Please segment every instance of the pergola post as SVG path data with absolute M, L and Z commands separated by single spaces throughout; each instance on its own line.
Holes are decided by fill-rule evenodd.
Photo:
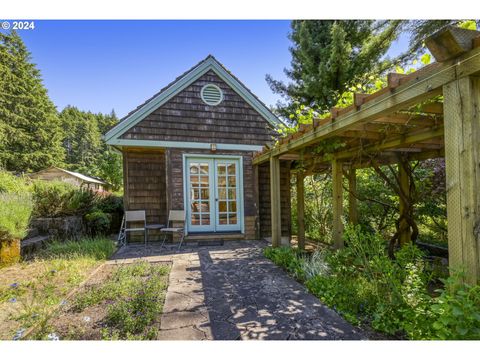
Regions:
M 297 234 L 298 248 L 304 251 L 305 247 L 305 231 L 304 208 L 304 174 L 303 170 L 299 170 L 296 174 L 296 182 L 297 204 L 297 226 L 298 224 Z
M 281 242 L 281 220 L 280 179 L 280 161 L 278 157 L 273 157 L 273 155 L 270 159 L 270 187 L 271 197 L 271 227 L 272 247 L 279 247 Z
M 343 175 L 342 162 L 338 160 L 334 159 L 332 163 L 332 173 L 333 195 L 333 220 L 332 235 L 334 248 L 338 249 L 343 247 L 343 224 L 342 220 L 343 216 Z
M 464 271 L 466 281 L 471 284 L 476 284 L 480 279 L 480 147 L 480 78 L 471 76 L 458 79 L 444 86 L 443 90 L 444 100 L 445 144 L 446 176 L 449 261 L 450 269 Z
M 356 197 L 356 170 L 354 167 L 350 167 L 348 175 L 349 193 L 349 222 L 354 225 L 358 224 L 357 198 Z
M 410 242 L 411 240 L 411 231 L 410 226 L 407 220 L 409 216 L 409 206 L 404 200 L 405 196 L 405 199 L 410 199 L 410 181 L 408 172 L 403 163 L 399 161 L 398 166 L 400 191 L 404 196 L 400 196 L 399 202 L 399 206 L 400 220 L 399 227 L 400 231 L 399 236 L 399 241 L 401 246 Z

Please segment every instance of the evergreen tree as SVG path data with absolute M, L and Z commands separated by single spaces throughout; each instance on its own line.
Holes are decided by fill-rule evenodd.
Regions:
M 62 133 L 55 106 L 49 98 L 41 78 L 40 72 L 31 61 L 31 56 L 19 35 L 15 32 L 8 34 L 0 33 L 0 165 L 10 171 L 23 172 L 40 170 L 51 165 L 61 164 L 64 157 L 64 151 L 61 145 Z
M 65 136 L 63 140 L 63 145 L 66 151 L 66 162 L 68 167 L 73 170 L 92 175 L 96 172 L 97 162 L 97 158 L 101 150 L 101 136 L 98 123 L 97 118 L 93 113 L 81 111 L 75 107 L 71 106 L 67 106 L 59 115 L 61 121 Z
M 121 155 L 112 150 L 102 139 L 102 134 L 117 123 L 118 119 L 113 111 L 108 115 L 82 111 L 73 106 L 68 106 L 62 110 L 59 116 L 61 120 L 64 133 L 63 145 L 66 152 L 66 165 L 68 169 L 82 173 L 86 175 L 99 177 L 107 181 L 113 186 L 114 190 L 118 190 L 121 186 L 122 182 L 122 166 Z
M 274 92 L 282 95 L 288 103 L 279 105 L 279 110 L 285 116 L 293 110 L 296 102 L 310 106 L 321 111 L 326 111 L 336 104 L 343 92 L 353 85 L 367 81 L 369 75 L 380 73 L 392 65 L 388 60 L 382 58 L 392 43 L 397 37 L 403 23 L 399 21 L 383 21 L 361 20 L 336 21 L 324 20 L 303 20 L 291 22 L 292 31 L 290 35 L 293 45 L 290 49 L 292 56 L 291 69 L 285 71 L 292 82 L 288 84 L 275 80 L 267 74 L 267 81 Z

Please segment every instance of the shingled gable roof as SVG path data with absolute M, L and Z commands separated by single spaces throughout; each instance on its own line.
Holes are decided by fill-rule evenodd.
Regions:
M 104 137 L 107 143 L 117 139 L 127 131 L 142 120 L 157 108 L 165 103 L 183 90 L 199 78 L 204 74 L 211 70 L 213 71 L 247 102 L 275 128 L 276 128 L 284 123 L 271 112 L 267 106 L 255 95 L 237 78 L 217 60 L 212 55 L 208 55 L 206 58 L 178 77 L 173 81 L 163 88 L 156 94 L 121 119 L 119 123 L 105 134 Z

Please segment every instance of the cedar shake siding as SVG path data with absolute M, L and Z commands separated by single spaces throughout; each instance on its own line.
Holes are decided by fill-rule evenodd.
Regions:
M 189 86 L 153 112 L 121 136 L 122 139 L 137 140 L 150 140 L 191 142 L 262 145 L 272 141 L 273 131 L 269 123 L 255 110 L 211 70 Z M 200 94 L 202 87 L 210 83 L 216 84 L 223 92 L 225 99 L 217 106 L 208 106 L 202 100 Z
M 265 163 L 258 166 L 258 181 L 259 201 L 260 233 L 260 237 L 263 238 L 271 237 L 271 225 L 270 178 L 270 168 L 269 163 Z M 291 205 L 290 182 L 290 162 L 286 161 L 280 161 L 280 181 L 281 203 L 281 237 L 291 237 Z
M 146 210 L 147 223 L 154 224 L 166 224 L 168 215 L 167 210 L 166 170 L 165 153 L 164 151 L 142 149 L 142 151 L 123 151 L 124 173 L 124 201 L 126 210 Z

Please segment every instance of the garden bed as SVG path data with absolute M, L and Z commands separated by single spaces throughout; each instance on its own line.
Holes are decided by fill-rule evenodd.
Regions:
M 353 324 L 368 330 L 370 334 L 369 338 L 424 339 L 480 339 L 480 285 L 470 286 L 463 282 L 461 272 L 445 279 L 440 279 L 443 275 L 430 261 L 420 249 L 413 245 L 405 245 L 395 253 L 395 259 L 388 258 L 384 240 L 379 235 L 357 228 L 348 227 L 345 232 L 345 247 L 337 251 L 325 249 L 309 255 L 291 248 L 265 248 L 265 256 L 284 269 L 324 303 Z
M 30 336 L 34 339 L 91 340 L 119 340 L 123 339 L 146 340 L 156 340 L 167 287 L 170 264 L 139 261 L 132 264 L 114 265 L 105 265 L 77 292 L 75 296 L 42 326 Z
M 58 306 L 72 290 L 77 287 L 115 251 L 115 244 L 107 238 L 95 238 L 77 241 L 55 242 L 48 244 L 46 248 L 37 254 L 33 260 L 23 262 L 0 269 L 0 339 L 8 340 L 21 338 L 29 328 L 43 323 L 48 319 L 50 312 Z

